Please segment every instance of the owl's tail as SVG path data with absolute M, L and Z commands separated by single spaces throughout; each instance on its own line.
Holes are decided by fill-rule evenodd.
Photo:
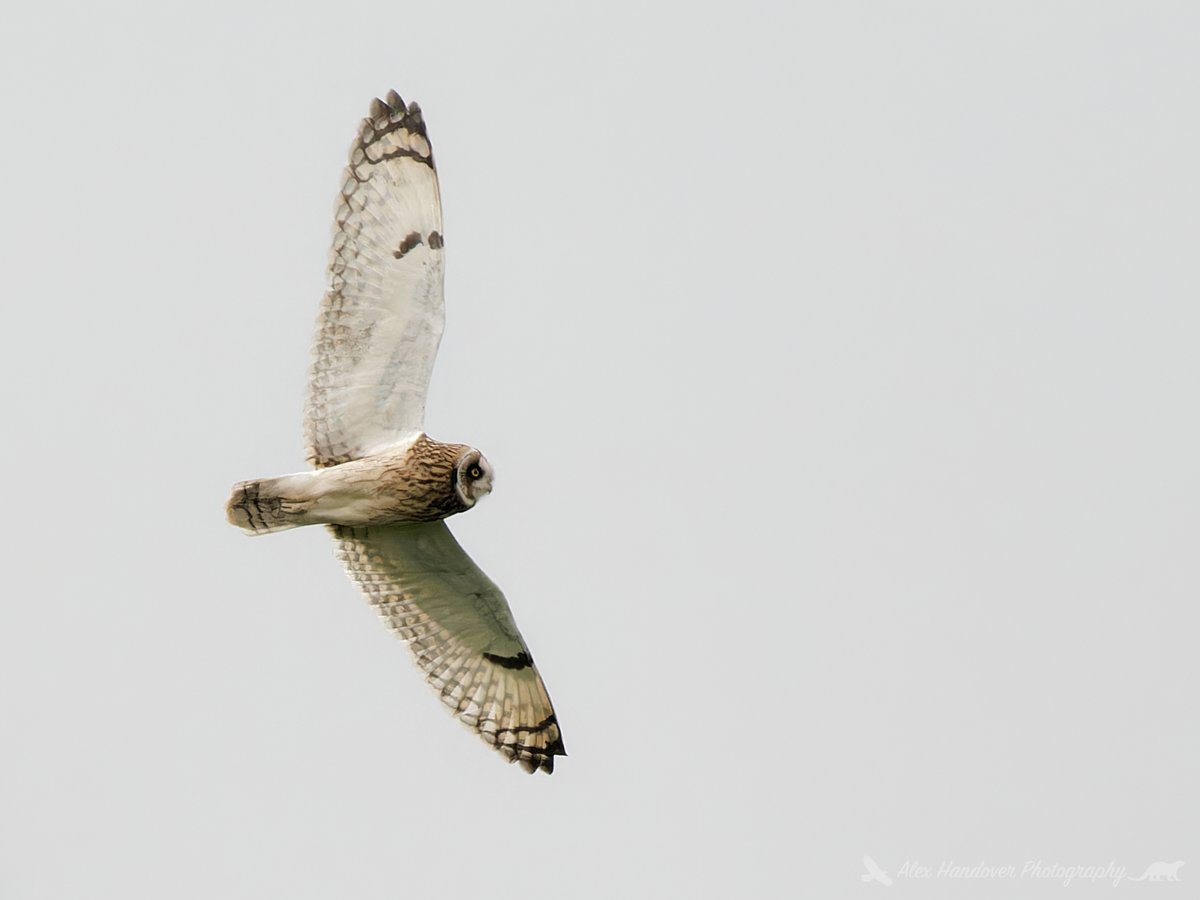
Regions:
M 284 476 L 275 478 L 240 482 L 234 485 L 231 496 L 226 505 L 227 520 L 247 534 L 258 535 L 281 531 L 311 523 L 306 514 L 311 506 L 309 499 L 303 496 L 304 492 L 295 490 L 297 480 L 306 476 Z

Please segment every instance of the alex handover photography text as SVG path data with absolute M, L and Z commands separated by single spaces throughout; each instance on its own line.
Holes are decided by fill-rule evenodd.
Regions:
M 1179 872 L 1185 861 L 1156 861 L 1133 870 L 1136 874 L 1131 874 L 1127 866 L 1111 861 L 1103 865 L 1065 865 L 1056 861 L 1026 860 L 1020 863 L 992 863 L 981 861 L 972 864 L 949 860 L 928 864 L 916 859 L 906 860 L 891 874 L 869 856 L 863 856 L 863 864 L 867 871 L 862 876 L 863 882 L 876 882 L 888 887 L 896 880 L 993 880 L 1054 880 L 1066 886 L 1074 882 L 1109 883 L 1116 887 L 1124 881 L 1181 881 Z

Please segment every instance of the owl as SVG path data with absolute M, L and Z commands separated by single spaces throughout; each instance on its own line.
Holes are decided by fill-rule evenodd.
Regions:
M 434 440 L 423 432 L 424 409 L 431 372 L 443 329 L 443 225 L 437 174 L 423 116 L 416 103 L 406 105 L 394 91 L 374 101 L 353 142 L 337 202 L 327 290 L 318 316 L 304 422 L 309 472 L 236 483 L 226 506 L 227 519 L 248 534 L 261 535 L 307 525 L 327 526 L 345 570 L 396 634 L 407 643 L 420 670 L 457 717 L 497 751 L 529 772 L 553 772 L 555 757 L 566 753 L 551 699 L 501 591 L 473 562 L 448 530 L 445 519 L 470 509 L 493 489 L 493 468 L 478 448 Z

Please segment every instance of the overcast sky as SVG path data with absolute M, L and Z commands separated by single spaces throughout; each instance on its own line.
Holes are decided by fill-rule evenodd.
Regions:
M 1188 863 L 1159 892 L 1181 898 L 1200 877 L 1199 685 L 1200 331 L 1200 9 L 1189 3 L 444 4 L 393 2 L 6 4 L 0 16 L 3 327 L 5 556 L 0 623 L 0 890 L 2 900 L 320 898 L 701 898 L 1109 896 L 1112 881 L 937 876 L 941 864 L 1123 866 L 1134 877 L 1156 861 Z M 422 104 L 440 168 L 447 244 L 447 326 L 428 408 L 431 435 L 480 446 L 497 469 L 495 493 L 451 528 L 505 592 L 552 693 L 570 754 L 551 777 L 524 775 L 454 722 L 339 568 L 319 528 L 249 540 L 223 521 L 230 483 L 303 467 L 300 419 L 311 332 L 323 287 L 333 202 L 348 145 L 372 98 L 392 88 Z M 862 883 L 865 853 L 896 883 Z

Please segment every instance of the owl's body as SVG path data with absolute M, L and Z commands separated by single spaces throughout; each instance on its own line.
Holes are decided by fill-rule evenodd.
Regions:
M 424 404 L 444 320 L 442 291 L 444 239 L 436 170 L 421 110 L 393 93 L 374 102 L 352 146 L 336 209 L 328 288 L 319 316 L 305 417 L 308 460 L 315 471 L 237 483 L 225 508 L 230 522 L 250 534 L 265 534 L 307 525 L 327 525 L 346 570 L 388 624 L 409 646 L 420 669 L 460 720 L 508 759 L 531 771 L 553 772 L 555 757 L 566 753 L 549 695 L 501 592 L 460 547 L 443 520 L 470 508 L 492 488 L 493 470 L 479 451 L 463 444 L 440 443 L 424 434 Z
M 381 526 L 433 522 L 472 508 L 492 487 L 492 468 L 479 451 L 462 444 L 448 444 L 435 441 L 423 433 L 379 453 L 314 471 L 235 484 L 227 509 L 228 520 L 249 534 L 263 534 L 305 525 Z

